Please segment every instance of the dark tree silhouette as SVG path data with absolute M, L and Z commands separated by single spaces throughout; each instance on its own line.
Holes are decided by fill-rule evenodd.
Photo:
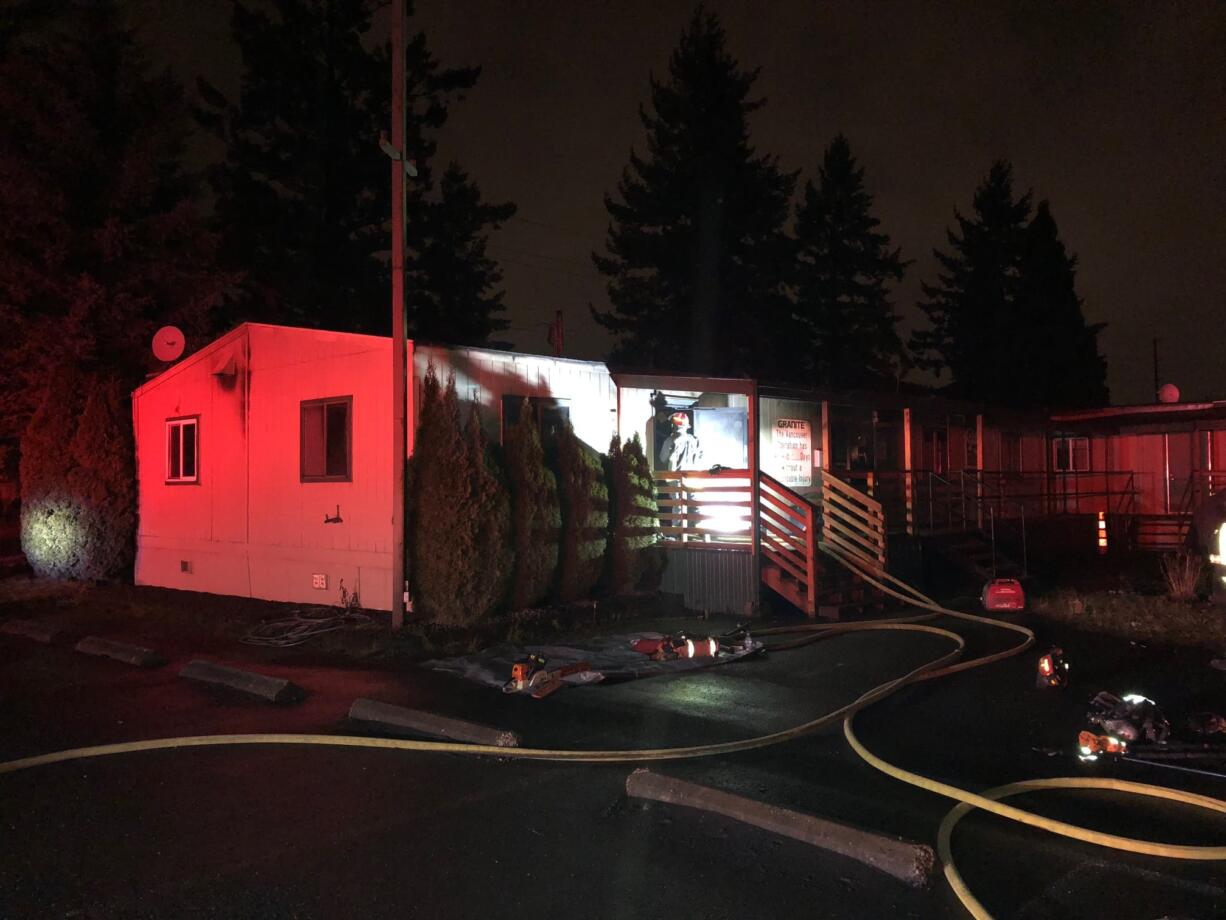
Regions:
M 1106 362 L 1098 351 L 1097 336 L 1106 324 L 1087 324 L 1082 308 L 1084 303 L 1075 291 L 1076 257 L 1068 254 L 1058 235 L 1058 229 L 1047 201 L 1041 201 L 1026 231 L 1016 303 L 1019 339 L 1017 349 L 1024 361 L 1016 365 L 1019 371 L 1016 390 L 1018 404 L 1065 407 L 1106 406 L 1109 394 L 1106 384 Z
M 70 364 L 134 387 L 148 368 L 151 336 L 161 323 L 175 322 L 196 342 L 212 330 L 212 314 L 236 279 L 214 268 L 215 240 L 206 229 L 193 200 L 198 183 L 181 165 L 183 143 L 192 122 L 181 89 L 167 73 L 154 73 L 113 2 L 83 0 L 60 5 L 64 15 L 39 21 L 37 31 L 14 35 L 0 69 L 0 228 L 0 417 L 0 437 L 18 435 L 46 390 L 48 380 Z
M 891 248 L 889 237 L 878 230 L 880 221 L 872 215 L 873 197 L 864 186 L 864 170 L 856 164 L 846 137 L 838 135 L 825 152 L 816 187 L 807 181 L 796 215 L 797 261 L 795 279 L 796 314 L 806 329 L 807 368 L 813 382 L 820 385 L 873 387 L 896 380 L 903 365 L 904 352 L 888 287 L 904 278 L 906 266 L 897 248 Z
M 228 261 L 248 273 L 250 301 L 243 306 L 247 316 L 369 332 L 389 331 L 389 161 L 378 145 L 387 128 L 390 99 L 389 48 L 368 48 L 372 17 L 381 0 L 273 0 L 269 4 L 235 3 L 231 28 L 245 63 L 241 92 L 236 105 L 201 80 L 198 118 L 225 142 L 228 154 L 212 175 Z M 500 270 L 484 251 L 487 234 L 514 213 L 514 205 L 483 203 L 479 190 L 458 166 L 451 165 L 436 188 L 434 162 L 438 136 L 452 105 L 477 83 L 479 67 L 444 68 L 432 57 L 423 34 L 417 32 L 407 43 L 408 157 L 415 159 L 419 176 L 407 180 L 407 252 L 409 331 L 416 338 L 474 345 L 504 326 Z
M 993 403 L 1015 404 L 1016 379 L 1023 356 L 1017 350 L 1018 318 L 1015 307 L 1019 289 L 1020 267 L 1031 204 L 1030 194 L 1014 199 L 1011 164 L 1004 160 L 996 162 L 974 194 L 972 219 L 955 210 L 958 229 L 946 231 L 950 251 L 933 250 L 940 267 L 937 283 L 922 286 L 926 298 L 920 305 L 932 327 L 914 332 L 910 343 L 920 366 L 952 374 L 951 392 Z
M 796 174 L 782 172 L 773 156 L 756 154 L 749 142 L 748 116 L 765 103 L 749 96 L 759 72 L 743 70 L 727 50 L 725 33 L 715 17 L 698 8 L 670 59 L 667 81 L 651 80 L 651 107 L 639 109 L 646 136 L 646 155 L 632 151 L 615 196 L 604 198 L 610 221 L 605 253 L 592 255 L 599 271 L 607 277 L 612 310 L 592 313 L 617 339 L 611 360 L 646 367 L 686 368 L 707 373 L 745 373 L 773 377 L 796 364 L 782 359 L 781 343 L 793 343 L 791 309 L 783 284 L 791 259 L 791 245 L 784 232 Z
M 911 344 L 923 366 L 952 373 L 951 392 L 995 404 L 1018 407 L 1103 405 L 1107 400 L 1105 361 L 1098 352 L 1097 335 L 1103 325 L 1087 325 L 1075 287 L 1076 260 L 1066 252 L 1047 202 L 1041 203 L 1031 221 L 1031 194 L 1013 197 L 1011 164 L 998 160 L 974 195 L 974 219 L 955 213 L 960 232 L 947 231 L 951 252 L 935 251 L 941 267 L 937 284 L 923 286 L 927 299 L 921 306 L 931 320 L 932 328 L 915 332 Z
M 123 26 L 116 2 L 81 0 L 54 6 L 63 15 L 39 17 L 9 36 L 0 70 L 0 284 L 0 439 L 21 437 L 22 547 L 35 572 L 56 577 L 101 578 L 126 574 L 133 556 L 135 474 L 129 394 L 153 363 L 148 347 L 157 326 L 174 321 L 197 343 L 213 331 L 212 318 L 235 279 L 213 266 L 214 243 L 192 201 L 197 182 L 181 168 L 182 146 L 191 119 L 180 88 L 168 75 L 153 73 L 131 31 Z

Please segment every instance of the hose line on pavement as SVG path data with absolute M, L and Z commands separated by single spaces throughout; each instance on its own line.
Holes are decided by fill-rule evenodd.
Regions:
M 970 891 L 957 871 L 950 844 L 953 828 L 966 813 L 976 808 L 1058 835 L 1134 853 L 1190 860 L 1226 860 L 1226 846 L 1194 846 L 1170 844 L 1122 837 L 1048 818 L 998 801 L 1013 795 L 1049 789 L 1103 789 L 1173 801 L 1226 815 L 1226 802 L 1166 787 L 1115 780 L 1072 777 L 1026 781 L 976 793 L 911 772 L 886 761 L 869 751 L 854 732 L 854 714 L 911 684 L 991 664 L 1023 652 L 1034 643 L 1034 633 L 1019 624 L 947 609 L 893 576 L 867 568 L 857 557 L 824 543 L 821 548 L 883 593 L 926 612 L 917 615 L 859 623 L 808 624 L 755 630 L 758 636 L 813 634 L 769 647 L 779 651 L 846 633 L 895 631 L 928 634 L 948 640 L 953 648 L 901 676 L 879 684 L 844 706 L 791 728 L 746 739 L 704 745 L 630 750 L 576 750 L 500 747 L 489 745 L 316 734 L 253 734 L 193 736 L 118 743 L 72 749 L 0 763 L 0 774 L 82 759 L 155 750 L 236 745 L 309 745 L 442 753 L 557 762 L 618 763 L 675 760 L 719 755 L 762 748 L 805 736 L 842 719 L 847 744 L 870 766 L 900 781 L 957 801 L 957 806 L 947 814 L 938 831 L 938 852 L 947 880 L 957 897 L 976 920 L 991 920 L 991 916 Z M 1006 649 L 961 661 L 966 642 L 958 633 L 928 623 L 941 616 L 1008 630 L 1022 639 Z

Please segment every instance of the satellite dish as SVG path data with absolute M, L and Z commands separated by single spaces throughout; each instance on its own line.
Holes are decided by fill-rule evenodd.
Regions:
M 1179 402 L 1180 394 L 1178 387 L 1171 383 L 1166 383 L 1161 386 L 1158 391 L 1158 396 L 1159 402 L 1166 404 L 1171 404 Z
M 170 325 L 160 328 L 154 335 L 152 346 L 153 353 L 158 360 L 165 362 L 173 362 L 183 355 L 185 344 L 185 338 L 183 332 L 175 326 Z

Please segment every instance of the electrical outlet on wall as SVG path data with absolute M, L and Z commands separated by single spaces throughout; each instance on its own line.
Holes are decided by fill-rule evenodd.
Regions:
M 312 574 L 312 587 L 315 589 L 327 589 L 327 574 Z

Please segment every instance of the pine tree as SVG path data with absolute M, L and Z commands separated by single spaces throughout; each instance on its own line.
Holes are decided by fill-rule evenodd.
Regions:
M 0 75 L 0 210 L 0 350 L 0 438 L 21 438 L 22 543 L 34 570 L 57 577 L 99 578 L 123 575 L 131 564 L 135 523 L 135 475 L 129 394 L 150 366 L 149 344 L 158 325 L 176 323 L 195 341 L 204 341 L 234 278 L 214 267 L 215 242 L 195 207 L 196 181 L 180 165 L 189 119 L 181 88 L 166 74 L 154 73 L 114 2 L 103 0 L 56 0 L 7 35 Z
M 69 364 L 135 385 L 149 367 L 149 343 L 158 325 L 173 321 L 197 341 L 213 329 L 213 315 L 235 278 L 214 268 L 215 241 L 200 217 L 194 199 L 197 184 L 181 167 L 184 141 L 190 122 L 181 89 L 167 73 L 153 73 L 131 30 L 124 26 L 115 2 L 76 0 L 60 18 L 40 21 L 37 32 L 15 36 L 0 68 L 0 215 L 0 318 L 0 437 L 19 436 L 52 377 Z
M 903 346 L 896 330 L 897 319 L 890 298 L 889 284 L 901 282 L 907 268 L 897 248 L 891 250 L 889 236 L 878 231 L 879 220 L 871 214 L 873 198 L 864 185 L 864 170 L 856 164 L 847 139 L 839 134 L 825 152 L 816 187 L 808 181 L 796 213 L 797 262 L 795 280 L 796 313 L 806 328 L 806 345 L 812 382 L 825 386 L 872 386 L 895 380 L 903 362 Z
M 914 332 L 911 345 L 920 366 L 951 373 L 950 392 L 996 404 L 1015 404 L 1016 376 L 1026 359 L 1018 350 L 1020 319 L 1016 311 L 1022 256 L 1032 201 L 1029 193 L 1015 199 L 1012 184 L 1012 166 L 1004 160 L 995 163 L 973 197 L 974 218 L 967 218 L 955 210 L 958 231 L 947 230 L 950 251 L 933 250 L 939 264 L 938 283 L 921 285 L 926 299 L 919 305 L 930 321 L 931 328 Z
M 501 268 L 487 253 L 488 235 L 483 228 L 501 224 L 516 212 L 512 204 L 491 205 L 482 201 L 479 187 L 453 162 L 446 169 L 439 184 L 440 201 L 427 203 L 432 232 L 418 250 L 416 278 L 422 286 L 411 295 L 410 321 L 416 337 L 454 344 L 499 344 L 490 341 L 491 336 L 506 329 L 509 323 L 498 315 L 504 311 Z
M 199 118 L 225 142 L 228 154 L 212 173 L 221 227 L 227 228 L 227 258 L 250 275 L 246 315 L 269 320 L 377 333 L 389 331 L 389 162 L 378 143 L 387 129 L 390 100 L 389 48 L 368 49 L 371 20 L 381 0 L 273 0 L 267 5 L 236 2 L 231 26 L 245 66 L 240 99 L 233 105 L 215 88 L 201 80 Z M 475 345 L 505 326 L 497 315 L 502 309 L 501 274 L 484 249 L 488 233 L 514 213 L 514 205 L 484 203 L 477 187 L 457 166 L 448 170 L 436 190 L 432 160 L 451 105 L 476 84 L 480 68 L 444 68 L 432 57 L 422 33 L 411 36 L 406 48 L 407 157 L 415 160 L 418 176 L 407 180 L 406 259 L 409 332 L 414 338 Z
M 647 367 L 685 369 L 708 373 L 748 373 L 773 377 L 792 365 L 781 357 L 780 344 L 795 341 L 783 279 L 791 258 L 791 245 L 784 232 L 796 174 L 781 172 L 775 157 L 756 154 L 749 142 L 749 115 L 763 106 L 764 100 L 749 98 L 759 71 L 745 71 L 727 51 L 725 33 L 715 17 L 698 8 L 671 57 L 667 81 L 651 80 L 651 109 L 639 109 L 646 136 L 646 155 L 633 152 L 618 184 L 617 197 L 604 197 L 611 220 L 604 254 L 592 254 L 598 270 L 607 277 L 611 311 L 593 311 L 594 318 L 618 339 L 611 360 Z
M 1024 363 L 1020 364 L 1016 390 L 1018 405 L 1057 407 L 1089 407 L 1107 405 L 1106 364 L 1098 349 L 1097 336 L 1105 324 L 1087 324 L 1082 310 L 1083 302 L 1075 291 L 1076 257 L 1068 254 L 1061 240 L 1048 201 L 1040 202 L 1025 234 L 1016 306 L 1020 322 L 1018 353 L 1024 356 Z

